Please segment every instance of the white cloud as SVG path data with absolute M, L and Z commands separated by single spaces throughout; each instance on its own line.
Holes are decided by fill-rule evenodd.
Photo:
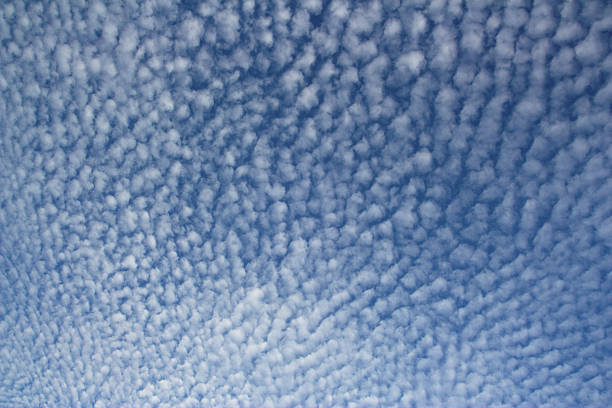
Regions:
M 439 218 L 440 216 L 440 212 L 438 207 L 434 202 L 430 201 L 426 201 L 420 205 L 419 208 L 419 213 L 421 217 L 435 220 Z
M 317 95 L 318 91 L 318 87 L 315 83 L 303 89 L 300 93 L 297 100 L 297 107 L 307 110 L 311 109 L 320 102 Z
M 129 26 L 123 30 L 120 37 L 119 46 L 120 50 L 125 53 L 130 53 L 134 51 L 138 45 L 139 37 L 137 30 L 133 27 Z
M 222 39 L 227 42 L 231 44 L 235 42 L 238 39 L 239 35 L 240 22 L 239 17 L 234 11 L 230 10 L 225 10 L 215 15 L 216 27 Z
M 396 62 L 396 66 L 402 75 L 411 74 L 415 75 L 419 74 L 424 67 L 425 63 L 425 57 L 421 51 L 412 51 L 408 53 L 401 56 Z
M 0 118 L 0 271 L 0 405 L 183 406 L 603 406 L 609 399 L 609 316 L 611 213 L 610 71 L 608 5 L 544 2 L 513 3 L 502 9 L 488 2 L 308 1 L 303 3 L 263 2 L 180 4 L 164 0 L 155 2 L 29 5 L 8 2 L 0 7 Z
M 195 47 L 199 45 L 204 29 L 202 21 L 197 18 L 190 18 L 185 20 L 182 24 L 183 35 L 184 35 L 187 42 L 190 47 Z

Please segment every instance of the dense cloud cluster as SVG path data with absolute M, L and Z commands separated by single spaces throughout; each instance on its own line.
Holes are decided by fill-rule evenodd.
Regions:
M 0 406 L 308 406 L 606 406 L 612 399 L 612 6 L 606 0 L 462 1 L 339 0 L 277 1 L 70 1 L 5 2 L 0 9 Z

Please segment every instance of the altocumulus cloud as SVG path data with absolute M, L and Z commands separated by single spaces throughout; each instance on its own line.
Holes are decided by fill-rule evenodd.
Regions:
M 612 400 L 612 7 L 608 1 L 378 1 L 315 0 L 303 1 L 118 1 L 3 2 L 0 13 L 0 406 L 242 406 L 246 407 L 609 406 Z

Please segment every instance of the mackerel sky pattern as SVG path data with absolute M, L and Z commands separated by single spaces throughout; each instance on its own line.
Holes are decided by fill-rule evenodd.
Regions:
M 603 407 L 612 405 L 612 5 L 604 0 L 281 1 L 58 0 L 54 1 L 7 1 L 0 5 L 0 407 L 221 407 Z

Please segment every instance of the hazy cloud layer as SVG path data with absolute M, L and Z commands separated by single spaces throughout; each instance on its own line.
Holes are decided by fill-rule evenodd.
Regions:
M 458 406 L 608 406 L 612 398 L 612 8 L 607 1 L 344 1 L 267 2 L 127 1 L 101 2 L 4 2 L 0 15 L 0 406 L 305 406 Z

